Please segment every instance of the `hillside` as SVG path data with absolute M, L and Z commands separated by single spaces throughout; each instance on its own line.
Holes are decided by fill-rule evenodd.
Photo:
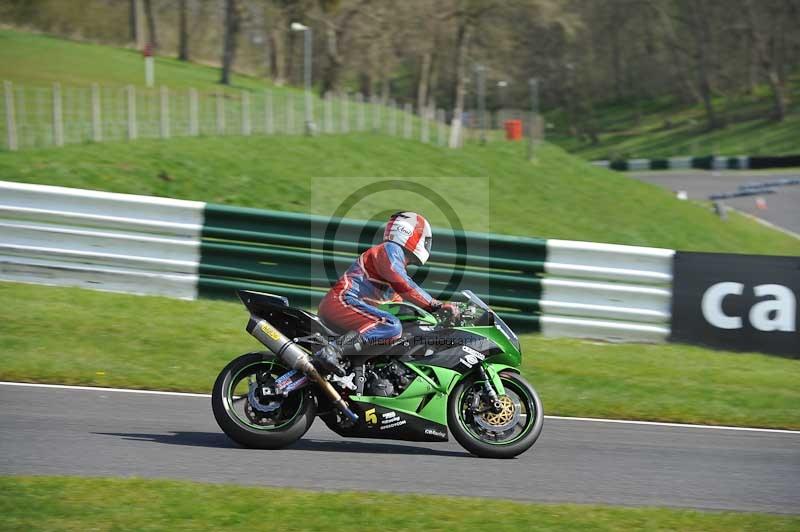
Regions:
M 729 155 L 790 154 L 800 152 L 800 74 L 793 79 L 794 92 L 786 120 L 780 124 L 767 120 L 771 104 L 768 88 L 762 85 L 751 95 L 727 99 L 719 98 L 714 102 L 717 109 L 731 119 L 727 127 L 709 132 L 704 130 L 703 108 L 698 105 L 684 106 L 670 97 L 636 103 L 631 101 L 609 102 L 595 106 L 593 120 L 600 133 L 596 144 L 567 135 L 567 117 L 563 108 L 548 112 L 545 117 L 554 127 L 548 134 L 548 139 L 571 153 L 586 159 L 597 159 L 722 154 Z M 86 87 L 96 82 L 105 87 L 140 86 L 144 83 L 144 68 L 140 53 L 131 49 L 76 42 L 49 36 L 5 29 L 0 32 L 0 78 L 24 87 L 45 87 L 57 82 L 66 87 Z M 246 75 L 234 75 L 231 88 L 226 89 L 218 84 L 219 68 L 183 62 L 169 57 L 156 57 L 156 83 L 175 89 L 195 88 L 202 92 L 245 89 L 255 90 L 267 87 L 274 91 L 277 102 L 287 94 L 301 94 L 297 88 L 272 86 L 268 80 Z M 28 98 L 36 98 L 38 93 L 30 93 Z M 303 108 L 297 107 L 298 117 Z
M 425 211 L 438 226 L 450 224 L 442 213 L 442 200 L 454 208 L 466 229 L 553 238 L 576 239 L 698 250 L 767 253 L 798 253 L 800 242 L 735 215 L 725 222 L 716 218 L 705 206 L 675 200 L 668 192 L 588 165 L 551 145 L 542 146 L 535 164 L 525 161 L 525 146 L 500 141 L 484 146 L 471 143 L 459 151 L 373 134 L 361 133 L 312 138 L 277 136 L 180 138 L 168 141 L 142 140 L 132 143 L 81 144 L 60 149 L 23 150 L 16 153 L 0 152 L 0 179 L 192 199 L 272 209 L 331 214 L 350 193 L 381 178 L 397 177 L 423 184 L 443 199 L 422 199 L 414 192 L 379 192 L 351 206 L 346 216 L 368 218 L 377 212 L 410 207 Z M 41 86 L 57 81 L 76 86 L 97 82 L 107 85 L 142 84 L 142 58 L 133 50 L 75 42 L 5 29 L 0 33 L 0 79 L 8 79 L 18 85 Z M 217 90 L 218 69 L 157 57 L 157 81 L 173 87 L 195 87 L 201 90 Z M 253 89 L 266 86 L 263 80 L 236 75 L 234 86 Z
M 87 144 L 54 149 L 0 153 L 0 179 L 199 200 L 290 211 L 332 214 L 350 194 L 369 184 L 395 177 L 424 185 L 443 200 L 422 199 L 415 192 L 387 191 L 371 194 L 343 214 L 361 219 L 399 209 L 412 208 L 426 213 L 435 225 L 449 225 L 441 207 L 452 206 L 466 229 L 551 238 L 573 239 L 696 250 L 782 254 L 800 254 L 800 241 L 733 214 L 726 222 L 717 218 L 706 205 L 677 200 L 669 192 L 590 165 L 549 144 L 541 146 L 537 162 L 527 163 L 522 143 L 493 142 L 486 146 L 470 144 L 458 151 L 375 134 L 351 134 L 310 138 L 282 136 L 264 137 L 182 138 L 169 141 L 145 140 L 129 143 Z
M 87 86 L 93 83 L 99 83 L 105 86 L 144 85 L 144 64 L 141 54 L 137 50 L 77 42 L 38 34 L 2 29 L 0 33 L 0 80 L 9 80 L 15 83 L 39 87 L 58 82 L 65 86 Z M 219 69 L 180 61 L 166 57 L 156 57 L 156 84 L 176 88 L 218 89 Z M 269 82 L 251 76 L 233 75 L 232 88 L 263 88 Z

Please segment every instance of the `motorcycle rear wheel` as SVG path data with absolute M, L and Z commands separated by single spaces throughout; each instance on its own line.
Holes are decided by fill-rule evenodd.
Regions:
M 265 449 L 276 449 L 284 447 L 300 439 L 312 425 L 316 414 L 316 401 L 312 390 L 306 387 L 290 393 L 288 397 L 277 400 L 264 399 L 268 404 L 261 403 L 256 396 L 246 393 L 258 379 L 273 379 L 289 371 L 274 355 L 262 353 L 248 353 L 238 357 L 229 363 L 220 373 L 215 383 L 212 394 L 212 409 L 216 420 L 221 429 L 233 440 L 246 447 Z M 258 409 L 270 408 L 270 412 L 263 412 Z M 255 399 L 258 404 L 253 405 L 251 399 Z
M 543 422 L 543 410 L 541 401 L 535 389 L 519 374 L 506 371 L 500 373 L 500 378 L 507 393 L 500 397 L 505 409 L 499 413 L 487 412 L 478 415 L 469 411 L 475 394 L 480 394 L 484 383 L 476 378 L 468 378 L 459 383 L 451 393 L 448 404 L 448 426 L 455 439 L 468 451 L 480 457 L 493 458 L 512 458 L 528 450 L 535 442 L 541 433 Z

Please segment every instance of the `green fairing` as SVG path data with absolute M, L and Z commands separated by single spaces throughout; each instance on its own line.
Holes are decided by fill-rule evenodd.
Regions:
M 375 404 L 440 424 L 447 425 L 447 410 L 448 396 L 452 390 L 465 375 L 449 369 L 410 362 L 405 365 L 419 375 L 401 394 L 395 397 L 369 396 L 350 396 L 351 400 Z M 504 370 L 511 370 L 518 373 L 518 369 L 511 365 L 484 362 L 484 366 L 490 378 L 495 389 L 499 395 L 505 395 L 505 390 L 500 380 L 499 373 Z M 426 370 L 432 371 L 434 375 L 438 385 L 425 375 Z M 419 412 L 419 407 L 427 397 L 431 398 Z
M 501 349 L 501 353 L 489 357 L 485 360 L 485 364 L 496 364 L 507 365 L 515 368 L 521 366 L 521 352 L 500 330 L 493 326 L 473 326 L 469 327 L 457 327 L 457 329 L 472 333 L 483 337 L 494 342 Z
M 447 425 L 447 407 L 449 394 L 455 386 L 465 375 L 450 369 L 413 362 L 404 364 L 418 375 L 400 395 L 393 397 L 371 396 L 350 396 L 351 400 L 379 405 L 409 415 L 422 418 L 440 424 Z M 505 390 L 498 373 L 504 370 L 510 370 L 518 373 L 521 362 L 521 352 L 500 330 L 493 326 L 456 327 L 456 328 L 490 340 L 498 346 L 502 352 L 487 358 L 482 364 L 496 392 L 500 395 L 505 395 Z M 417 311 L 417 316 L 407 316 L 424 323 L 434 325 L 438 323 L 434 316 L 418 307 L 405 303 L 405 308 L 412 307 Z M 378 307 L 395 315 L 402 311 L 402 306 L 386 303 Z M 428 372 L 433 372 L 434 378 L 429 377 Z

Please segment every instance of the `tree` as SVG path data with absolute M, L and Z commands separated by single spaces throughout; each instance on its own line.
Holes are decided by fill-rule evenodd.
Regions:
M 156 17 L 153 9 L 152 0 L 143 0 L 143 4 L 147 26 L 148 43 L 154 48 L 158 48 L 158 41 L 156 29 Z
M 317 17 L 324 26 L 325 44 L 325 55 L 326 63 L 321 82 L 320 90 L 321 94 L 339 90 L 341 73 L 345 63 L 345 57 L 341 45 L 348 35 L 360 11 L 372 0 L 356 0 L 343 4 L 338 0 L 317 0 L 322 15 Z
M 137 0 L 129 0 L 129 6 L 128 8 L 129 14 L 128 18 L 129 22 L 129 37 L 132 43 L 138 43 L 137 18 Z
M 178 59 L 182 61 L 189 61 L 189 41 L 188 18 L 188 0 L 178 0 L 179 23 L 179 27 L 178 31 L 179 35 L 179 44 Z
M 451 135 L 449 142 L 450 147 L 456 147 L 460 140 L 466 88 L 468 73 L 468 52 L 473 32 L 478 25 L 482 16 L 491 10 L 497 8 L 500 2 L 487 0 L 458 0 L 451 15 L 455 21 L 456 34 L 455 47 L 455 80 L 453 94 L 454 105 Z
M 230 78 L 235 58 L 238 43 L 238 39 L 241 28 L 241 7 L 238 0 L 225 0 L 224 36 L 223 42 L 222 66 L 220 83 L 226 85 L 230 85 Z
M 757 19 L 756 12 L 750 0 L 744 0 L 744 11 L 748 34 L 753 45 L 754 51 L 760 65 L 766 75 L 768 83 L 772 92 L 774 105 L 773 112 L 773 119 L 779 122 L 784 120 L 786 114 L 787 98 L 785 87 L 772 56 L 770 50 L 775 48 L 773 40 L 774 33 L 771 23 L 766 29 Z

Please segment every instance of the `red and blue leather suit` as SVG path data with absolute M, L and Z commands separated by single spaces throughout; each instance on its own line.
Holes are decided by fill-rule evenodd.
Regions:
M 400 244 L 388 240 L 365 251 L 348 269 L 321 301 L 319 308 L 319 315 L 323 322 L 340 332 L 358 331 L 363 339 L 369 343 L 387 342 L 399 338 L 402 332 L 402 327 L 398 318 L 375 307 L 385 302 L 405 300 L 427 310 L 433 310 L 441 304 L 420 287 L 411 279 L 406 270 L 407 262 L 406 253 Z

